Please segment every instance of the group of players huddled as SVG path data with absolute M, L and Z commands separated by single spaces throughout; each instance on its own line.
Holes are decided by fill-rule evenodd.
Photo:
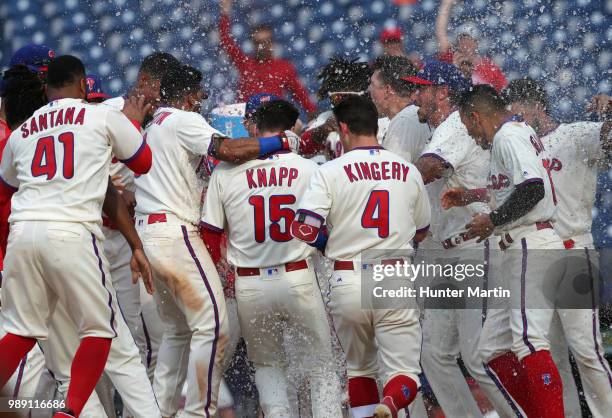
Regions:
M 372 64 L 334 58 L 320 73 L 319 99 L 329 99 L 332 107 L 299 129 L 299 112 L 290 102 L 264 92 L 247 100 L 244 124 L 250 137 L 230 139 L 211 127 L 200 113 L 205 94 L 200 71 L 158 51 L 143 59 L 134 88 L 124 97 L 109 98 L 76 56 L 57 56 L 45 46 L 29 45 L 16 52 L 1 83 L 0 243 L 3 257 L 0 356 L 0 386 L 6 396 L 62 399 L 61 406 L 39 416 L 68 417 L 111 417 L 113 389 L 121 396 L 127 417 L 234 417 L 233 400 L 222 377 L 242 336 L 253 368 L 263 417 L 294 418 L 305 407 L 314 418 L 415 416 L 426 418 L 429 400 L 419 388 L 425 378 L 446 417 L 478 417 L 484 415 L 469 388 L 458 357 L 500 417 L 561 417 L 581 414 L 567 348 L 577 364 L 588 407 L 595 418 L 612 411 L 612 374 L 604 356 L 595 295 L 580 307 L 557 301 L 555 291 L 579 276 L 587 288 L 597 289 L 597 255 L 590 230 L 598 169 L 610 163 L 612 144 L 609 122 L 559 123 L 552 118 L 546 91 L 530 78 L 514 80 L 501 92 L 488 85 L 473 85 L 453 64 L 431 60 L 420 69 L 404 56 L 382 56 Z M 503 302 L 485 298 L 465 309 L 438 307 L 426 298 L 405 298 L 399 306 L 375 306 L 363 285 L 377 264 L 398 266 L 418 262 L 455 264 L 466 260 L 485 265 L 487 287 L 508 288 L 511 296 Z M 305 379 L 311 405 L 297 407 L 294 379 Z M 598 95 L 593 102 L 600 114 L 610 114 L 610 97 Z M 344 370 L 336 371 L 333 346 L 337 342 L 343 353 Z M 60 395 L 47 393 L 57 386 Z

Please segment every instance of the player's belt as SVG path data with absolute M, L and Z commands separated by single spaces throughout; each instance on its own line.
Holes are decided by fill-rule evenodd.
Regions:
M 462 232 L 462 233 L 456 235 L 441 242 L 442 246 L 446 249 L 449 249 L 458 246 L 464 242 L 469 240 L 470 239 L 467 233 L 466 232 Z
M 334 262 L 334 270 L 348 270 L 352 271 L 355 270 L 354 263 L 353 261 L 346 261 L 338 260 Z M 407 260 L 398 258 L 399 259 L 387 259 L 381 260 L 381 265 L 395 265 L 398 263 L 403 263 Z
M 501 239 L 499 243 L 499 248 L 500 246 L 501 250 L 506 250 L 514 241 L 510 235 L 509 233 L 504 233 L 501 237 Z M 546 221 L 542 222 L 536 222 L 535 225 L 536 230 L 552 229 L 553 227 L 551 222 L 549 221 Z
M 308 264 L 305 259 L 293 262 L 289 262 L 284 264 L 286 272 L 290 272 L 299 270 L 308 269 Z M 236 267 L 236 274 L 239 276 L 260 276 L 261 270 L 265 270 L 267 269 L 254 268 L 250 268 Z

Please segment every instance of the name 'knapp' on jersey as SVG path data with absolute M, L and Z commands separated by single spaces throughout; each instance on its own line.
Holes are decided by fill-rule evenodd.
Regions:
M 302 226 L 294 223 L 295 228 L 311 225 L 316 229 L 326 223 L 329 230 L 329 237 L 325 251 L 327 257 L 337 260 L 349 260 L 359 258 L 362 251 L 370 249 L 412 249 L 411 242 L 417 232 L 428 228 L 430 221 L 430 205 L 422 178 L 417 168 L 399 156 L 380 147 L 354 148 L 340 157 L 321 166 L 313 176 L 309 189 L 300 202 L 298 215 L 303 214 Z M 351 233 L 334 233 L 334 230 L 343 231 Z
M 274 266 L 306 258 L 314 252 L 313 248 L 302 242 L 293 239 L 289 230 L 300 198 L 304 195 L 313 174 L 317 169 L 317 164 L 292 153 L 277 153 L 265 159 L 258 159 L 239 165 L 234 165 L 223 162 L 216 167 L 211 176 L 203 210 L 202 221 L 210 229 L 220 231 L 228 224 L 228 262 L 238 267 L 265 267 Z
M 106 106 L 91 104 L 79 99 L 66 98 L 53 101 L 39 109 L 17 129 L 12 133 L 4 150 L 0 171 L 3 182 L 17 190 L 12 199 L 10 222 L 39 220 L 44 221 L 82 222 L 90 224 L 94 233 L 100 236 L 99 226 L 94 225 L 101 223 L 101 211 L 108 183 L 111 155 L 115 156 L 133 170 L 139 173 L 146 173 L 150 167 L 150 151 L 138 130 L 120 111 Z M 149 153 L 146 164 L 141 164 L 145 151 Z

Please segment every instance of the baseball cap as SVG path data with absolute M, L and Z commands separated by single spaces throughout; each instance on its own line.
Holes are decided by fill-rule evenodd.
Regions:
M 49 63 L 55 56 L 55 51 L 45 45 L 29 44 L 14 52 L 9 64 L 12 67 L 16 65 L 25 65 L 32 71 L 36 72 L 47 71 L 47 67 Z
M 415 76 L 404 77 L 401 79 L 411 83 L 424 86 L 430 85 L 443 86 L 447 86 L 451 89 L 457 91 L 467 91 L 471 86 L 471 82 L 465 78 L 458 68 L 452 64 L 440 61 L 428 61 L 425 65 Z
M 249 97 L 246 103 L 245 112 L 245 118 L 251 118 L 259 106 L 265 103 L 274 101 L 281 100 L 281 98 L 275 95 L 267 93 L 261 93 Z
M 104 93 L 102 88 L 102 84 L 101 80 L 99 76 L 94 74 L 90 74 L 86 76 L 86 88 L 87 100 L 91 100 L 101 98 L 110 98 L 110 96 Z
M 384 29 L 381 33 L 380 38 L 380 42 L 384 43 L 387 42 L 391 42 L 395 41 L 398 42 L 402 40 L 403 36 L 401 29 L 397 27 L 392 27 L 394 28 L 390 28 Z

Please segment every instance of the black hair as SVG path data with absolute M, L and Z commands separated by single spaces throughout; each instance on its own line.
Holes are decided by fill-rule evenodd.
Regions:
M 378 70 L 382 81 L 386 85 L 390 85 L 395 93 L 403 97 L 408 97 L 416 90 L 416 86 L 401 79 L 405 77 L 415 76 L 418 71 L 417 67 L 406 57 L 400 56 L 381 56 L 376 59 L 373 66 L 374 71 Z
M 290 103 L 284 100 L 275 100 L 261 105 L 256 111 L 254 117 L 257 128 L 260 132 L 267 131 L 273 131 L 279 132 L 292 129 L 293 128 L 299 116 L 299 111 Z
M 36 73 L 31 71 L 25 65 L 17 65 L 4 72 L 3 79 L 5 83 L 4 92 L 2 99 L 4 101 L 6 114 L 6 120 L 10 128 L 14 129 L 30 117 L 34 112 L 47 103 L 47 100 L 42 82 Z
M 360 62 L 356 60 L 347 60 L 340 58 L 332 58 L 328 64 L 321 70 L 317 77 L 321 84 L 318 92 L 318 96 L 321 100 L 326 98 L 329 92 L 340 91 L 347 91 L 354 92 L 367 91 L 372 73 L 372 71 L 367 62 Z
M 459 102 L 460 109 L 464 112 L 470 112 L 477 109 L 482 111 L 487 110 L 491 112 L 499 112 L 504 111 L 507 107 L 507 103 L 503 95 L 490 85 L 483 84 L 473 86 L 466 92 L 462 96 Z
M 60 88 L 78 81 L 86 77 L 85 67 L 80 59 L 71 55 L 65 55 L 54 58 L 48 65 L 47 79 L 46 81 L 48 86 L 52 88 Z
M 546 112 L 548 112 L 549 106 L 548 96 L 544 87 L 541 83 L 529 77 L 524 77 L 526 78 L 517 79 L 510 82 L 506 88 L 502 91 L 508 103 L 513 103 L 513 102 L 538 104 L 542 105 Z
M 157 80 L 161 80 L 166 72 L 171 68 L 178 67 L 180 66 L 180 62 L 171 54 L 163 52 L 154 52 L 145 57 L 142 62 L 140 67 L 139 72 L 148 74 L 153 78 Z
M 333 112 L 338 123 L 342 122 L 347 124 L 350 131 L 355 134 L 360 135 L 376 135 L 378 131 L 378 112 L 375 105 L 368 96 L 349 96 L 334 107 Z
M 184 98 L 186 95 L 202 89 L 201 84 L 203 77 L 201 72 L 191 66 L 185 65 L 178 66 L 169 68 L 162 78 L 160 86 L 160 96 L 163 101 L 168 102 Z

